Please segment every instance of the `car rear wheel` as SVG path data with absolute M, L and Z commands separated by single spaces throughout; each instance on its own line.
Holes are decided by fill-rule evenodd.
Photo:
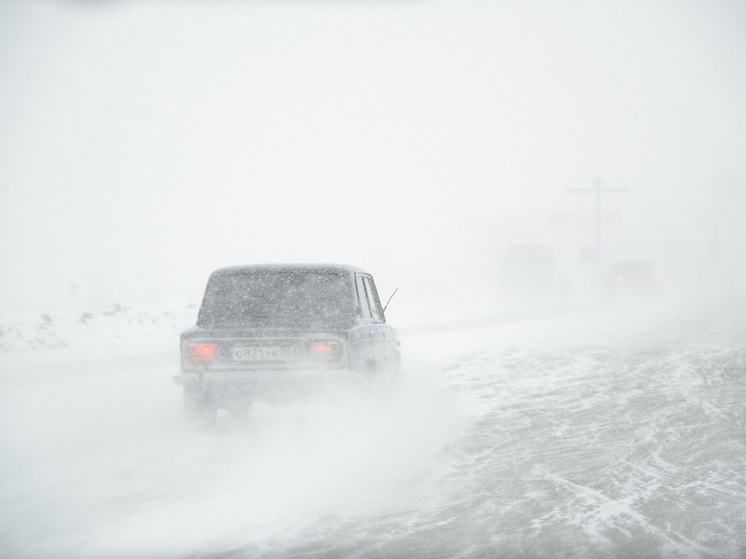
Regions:
M 217 418 L 217 403 L 210 393 L 197 389 L 184 387 L 183 400 L 185 414 L 191 422 L 202 427 L 208 428 L 214 426 Z

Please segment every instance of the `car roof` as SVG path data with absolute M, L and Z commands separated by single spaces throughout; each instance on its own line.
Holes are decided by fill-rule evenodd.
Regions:
M 369 273 L 362 269 L 351 265 L 299 263 L 300 264 L 262 264 L 244 265 L 225 267 L 215 270 L 210 276 L 218 276 L 238 274 L 248 272 L 321 272 L 340 273 L 348 275 L 352 275 L 355 273 Z

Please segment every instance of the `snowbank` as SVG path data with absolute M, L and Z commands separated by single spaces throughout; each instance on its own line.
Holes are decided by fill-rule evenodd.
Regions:
M 40 315 L 7 317 L 0 325 L 0 353 L 11 353 L 48 350 L 64 348 L 77 349 L 99 349 L 109 351 L 121 346 L 128 353 L 138 353 L 138 347 L 148 351 L 177 346 L 179 332 L 195 322 L 198 305 L 193 301 L 171 301 L 164 305 L 135 307 L 117 304 L 110 308 L 99 312 L 66 313 L 45 313 Z

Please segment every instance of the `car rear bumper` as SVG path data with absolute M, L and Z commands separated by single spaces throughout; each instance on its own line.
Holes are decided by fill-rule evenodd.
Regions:
M 311 394 L 332 388 L 344 388 L 360 386 L 366 381 L 367 375 L 362 373 L 345 369 L 292 369 L 288 370 L 212 371 L 183 371 L 172 379 L 175 383 L 189 389 L 208 392 L 220 399 L 233 395 L 243 394 L 257 400 L 271 401 L 292 399 L 296 397 Z
M 208 370 L 194 371 L 184 371 L 172 378 L 176 384 L 181 384 L 188 382 L 220 382 L 229 383 L 235 381 L 266 382 L 275 382 L 279 381 L 296 382 L 319 380 L 342 380 L 356 377 L 361 379 L 362 375 L 358 372 L 339 368 L 333 369 L 292 369 L 232 370 L 224 370 L 212 371 Z

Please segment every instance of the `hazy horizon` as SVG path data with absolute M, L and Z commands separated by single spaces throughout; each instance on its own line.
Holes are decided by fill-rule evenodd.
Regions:
M 606 242 L 636 246 L 668 240 L 743 242 L 746 232 L 746 6 L 736 1 L 643 3 L 461 2 L 28 2 L 12 1 L 0 4 L 0 207 L 0 312 L 49 306 L 71 297 L 89 305 L 157 300 L 197 290 L 215 267 L 256 262 L 344 262 L 370 269 L 390 287 L 426 284 L 428 275 L 444 272 L 453 277 L 492 273 L 500 251 L 513 242 L 544 242 L 574 249 L 594 244 L 594 227 L 554 228 L 547 226 L 549 215 L 592 215 L 593 195 L 568 194 L 568 188 L 589 188 L 598 174 L 608 187 L 629 189 L 604 195 L 602 206 L 622 219 L 605 232 Z

